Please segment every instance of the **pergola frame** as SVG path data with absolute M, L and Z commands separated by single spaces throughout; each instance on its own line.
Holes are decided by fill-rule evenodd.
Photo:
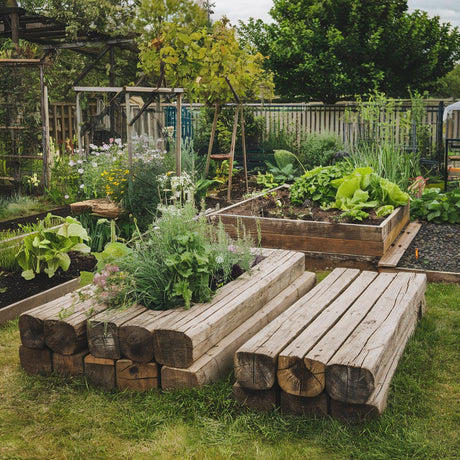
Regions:
M 125 86 L 121 87 L 73 87 L 74 91 L 77 93 L 76 98 L 77 134 L 80 151 L 83 148 L 83 142 L 81 129 L 82 123 L 82 117 L 80 101 L 81 94 L 86 92 L 101 93 L 106 93 L 125 94 L 125 101 L 127 136 L 128 154 L 128 159 L 130 171 L 132 170 L 132 156 L 133 152 L 132 137 L 132 127 L 135 121 L 138 119 L 139 115 L 132 117 L 130 98 L 130 94 L 146 94 L 151 96 L 155 94 L 164 95 L 168 95 L 172 94 L 176 96 L 177 100 L 176 137 L 176 147 L 175 151 L 176 161 L 176 175 L 181 176 L 181 144 L 182 122 L 182 115 L 181 111 L 182 105 L 182 97 L 184 93 L 184 88 L 158 88 L 130 86 Z M 141 109 L 141 113 L 145 110 L 152 101 L 147 101 Z

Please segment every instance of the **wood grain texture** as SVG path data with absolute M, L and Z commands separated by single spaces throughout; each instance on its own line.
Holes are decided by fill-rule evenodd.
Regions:
M 414 330 L 424 304 L 424 295 L 426 287 L 426 276 L 414 273 L 398 273 L 382 297 L 376 302 L 373 308 L 365 318 L 341 346 L 327 364 L 326 375 L 326 385 L 329 395 L 336 400 L 352 404 L 366 404 L 386 374 L 387 369 L 394 361 L 398 362 L 408 339 Z
M 280 405 L 281 411 L 285 414 L 289 414 L 313 417 L 318 418 L 325 418 L 328 414 L 328 396 L 326 391 L 315 397 L 304 397 L 292 395 L 282 391 L 280 393 Z
M 177 389 L 195 387 L 199 387 L 215 381 L 225 375 L 231 369 L 235 352 L 240 346 L 274 319 L 313 287 L 316 277 L 314 273 L 306 272 L 252 316 L 215 345 L 190 366 L 185 369 L 163 366 L 161 372 L 162 389 Z
M 69 293 L 63 296 L 27 311 L 20 315 L 19 320 L 19 328 L 22 345 L 31 348 L 43 348 L 45 344 L 44 323 L 45 319 L 49 318 L 71 309 L 79 302 L 79 293 L 85 294 L 90 292 L 89 288 L 83 288 L 73 292 Z
M 25 370 L 24 371 L 31 375 L 49 375 L 53 371 L 52 362 L 52 353 L 49 349 L 45 348 L 31 348 L 21 345 L 19 349 L 19 355 L 21 367 Z
M 159 368 L 158 364 L 153 362 L 145 363 L 136 363 L 131 360 L 125 359 L 120 359 L 116 361 L 116 382 L 119 389 L 127 389 L 137 391 L 144 391 L 159 388 Z
M 279 395 L 280 391 L 278 387 L 275 386 L 267 390 L 253 390 L 242 387 L 237 383 L 234 383 L 232 390 L 232 397 L 237 403 L 250 409 L 265 412 L 270 412 L 279 406 Z
M 88 379 L 97 385 L 107 389 L 114 389 L 116 386 L 115 361 L 110 359 L 100 358 L 96 358 L 89 354 L 84 357 L 85 374 Z
M 359 270 L 338 268 L 336 269 L 310 291 L 238 349 L 235 355 L 235 376 L 238 383 L 247 389 L 263 390 L 271 388 L 274 384 L 276 379 L 277 361 L 279 353 L 288 345 L 331 303 L 348 287 L 359 274 Z
M 67 311 L 52 315 L 44 320 L 44 326 L 45 344 L 52 350 L 57 353 L 68 355 L 76 353 L 88 347 L 86 329 L 86 324 L 88 319 L 107 308 L 104 304 L 95 303 L 90 296 L 75 302 L 72 305 Z
M 154 360 L 154 356 L 153 333 L 155 329 L 161 326 L 163 322 L 167 323 L 177 316 L 182 309 L 174 309 L 176 310 L 158 311 L 148 310 L 133 318 L 127 321 L 119 327 L 119 341 L 121 356 L 137 362 L 149 362 Z
M 302 253 L 282 250 L 278 250 L 257 265 L 250 274 L 245 274 L 222 288 L 225 295 L 218 295 L 208 303 L 196 305 L 161 328 L 155 329 L 153 334 L 154 340 L 155 360 L 163 365 L 178 368 L 187 368 L 202 355 L 257 311 L 302 274 L 305 269 L 304 257 Z M 231 284 L 239 281 L 239 286 Z
M 347 288 L 347 289 L 316 317 L 300 335 L 284 349 L 280 353 L 278 360 L 277 380 L 282 390 L 290 394 L 305 397 L 313 397 L 318 395 L 325 389 L 325 375 L 326 365 L 330 358 L 364 317 L 395 276 L 390 275 L 382 276 L 374 272 L 364 271 Z
M 400 235 L 394 244 L 392 244 L 390 248 L 380 260 L 377 267 L 396 267 L 399 261 L 420 229 L 422 224 L 418 222 L 411 222 L 406 228 Z
M 88 354 L 88 350 L 84 350 L 77 353 L 70 355 L 64 355 L 57 353 L 53 353 L 52 358 L 53 364 L 53 368 L 54 372 L 58 373 L 65 376 L 77 376 L 84 375 L 84 357 Z
M 121 358 L 121 352 L 119 342 L 119 328 L 125 323 L 146 311 L 145 308 L 139 305 L 134 305 L 129 308 L 122 310 L 116 310 L 110 309 L 102 312 L 94 316 L 87 321 L 87 333 L 88 347 L 91 354 L 96 357 L 113 359 L 117 359 Z

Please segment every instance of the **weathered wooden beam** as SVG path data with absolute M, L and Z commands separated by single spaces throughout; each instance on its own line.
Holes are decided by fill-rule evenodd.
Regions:
M 94 357 L 90 354 L 87 354 L 84 359 L 85 374 L 88 379 L 97 385 L 99 385 L 107 389 L 114 389 L 116 386 L 116 381 L 115 360 Z
M 87 333 L 88 347 L 91 354 L 95 357 L 102 358 L 117 359 L 121 358 L 121 353 L 119 341 L 119 329 L 121 325 L 134 318 L 146 311 L 145 307 L 138 305 L 134 305 L 131 307 L 122 311 L 109 309 L 102 312 L 87 320 Z
M 116 381 L 118 388 L 139 391 L 144 391 L 159 388 L 159 379 L 160 373 L 158 364 L 153 362 L 143 363 L 137 363 L 127 359 L 121 359 L 116 362 Z
M 178 389 L 202 386 L 215 381 L 220 378 L 231 369 L 235 351 L 244 343 L 284 311 L 313 287 L 316 277 L 314 273 L 306 272 L 297 279 L 253 315 L 216 344 L 206 353 L 186 369 L 181 369 L 163 366 L 161 373 L 162 389 Z
M 389 286 L 394 276 L 390 275 L 380 276 L 375 272 L 366 272 L 361 273 L 340 296 L 318 315 L 299 336 L 280 352 L 278 359 L 277 380 L 282 390 L 293 395 L 307 397 L 313 397 L 318 395 L 325 389 L 325 371 L 327 362 L 355 328 Z
M 52 362 L 52 354 L 51 350 L 44 348 L 36 349 L 38 348 L 31 348 L 21 345 L 19 349 L 19 355 L 21 367 L 29 374 L 34 375 L 47 375 L 51 373 L 53 369 Z
M 235 376 L 238 383 L 242 386 L 249 389 L 263 390 L 271 388 L 275 384 L 278 354 L 290 343 L 326 308 L 342 293 L 359 274 L 359 269 L 336 269 L 310 291 L 248 341 L 235 353 Z
M 326 387 L 329 394 L 333 399 L 352 404 L 365 404 L 383 379 L 387 362 L 398 361 L 410 336 L 415 329 L 417 321 L 420 315 L 420 310 L 424 308 L 424 295 L 426 287 L 426 276 L 408 273 L 399 273 L 385 293 L 366 317 L 340 347 L 327 364 L 326 373 Z
M 324 392 L 315 397 L 305 397 L 297 396 L 281 391 L 280 394 L 280 405 L 281 411 L 285 414 L 289 414 L 313 417 L 320 418 L 325 418 L 328 414 L 329 399 L 326 392 Z
M 232 388 L 232 398 L 241 405 L 247 407 L 248 409 L 266 412 L 270 412 L 279 406 L 279 396 L 280 390 L 276 385 L 268 390 L 253 390 L 242 387 L 236 381 Z
M 187 368 L 196 360 L 284 289 L 304 272 L 305 268 L 303 254 L 290 251 L 278 250 L 261 262 L 253 269 L 251 274 L 245 273 L 235 281 L 240 285 L 240 289 L 235 289 L 234 282 L 228 284 L 222 289 L 228 293 L 224 296 L 218 294 L 211 302 L 194 306 L 175 321 L 156 329 L 153 334 L 155 354 L 155 360 L 161 364 L 172 367 Z

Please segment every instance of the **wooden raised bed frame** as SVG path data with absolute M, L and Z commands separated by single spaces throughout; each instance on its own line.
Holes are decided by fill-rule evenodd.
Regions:
M 409 203 L 405 206 L 396 208 L 380 225 L 368 225 L 356 223 L 341 223 L 258 217 L 247 215 L 238 215 L 234 213 L 235 209 L 243 203 L 246 203 L 256 198 L 252 198 L 211 213 L 209 219 L 216 223 L 220 220 L 224 225 L 226 231 L 232 236 L 236 236 L 238 228 L 244 227 L 246 232 L 256 239 L 260 231 L 262 247 L 294 250 L 309 253 L 323 253 L 344 255 L 382 257 L 409 221 Z

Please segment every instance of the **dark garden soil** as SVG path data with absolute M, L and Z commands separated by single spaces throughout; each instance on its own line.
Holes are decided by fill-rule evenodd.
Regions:
M 71 259 L 71 264 L 68 271 L 63 272 L 60 268 L 51 279 L 46 274 L 42 273 L 38 275 L 32 280 L 26 280 L 21 276 L 20 272 L 3 272 L 0 276 L 0 290 L 6 287 L 6 291 L 0 293 L 0 308 L 4 307 L 49 289 L 75 278 L 79 276 L 81 271 L 93 271 L 96 263 L 94 256 L 73 252 L 69 253 Z
M 385 219 L 377 217 L 373 211 L 370 212 L 369 218 L 357 221 L 341 218 L 342 211 L 334 209 L 324 210 L 312 202 L 308 200 L 301 205 L 292 205 L 290 202 L 290 193 L 289 189 L 280 189 L 252 199 L 236 207 L 232 208 L 231 214 L 240 215 L 249 215 L 259 217 L 288 219 L 312 221 L 333 222 L 342 222 L 373 225 L 379 225 Z

